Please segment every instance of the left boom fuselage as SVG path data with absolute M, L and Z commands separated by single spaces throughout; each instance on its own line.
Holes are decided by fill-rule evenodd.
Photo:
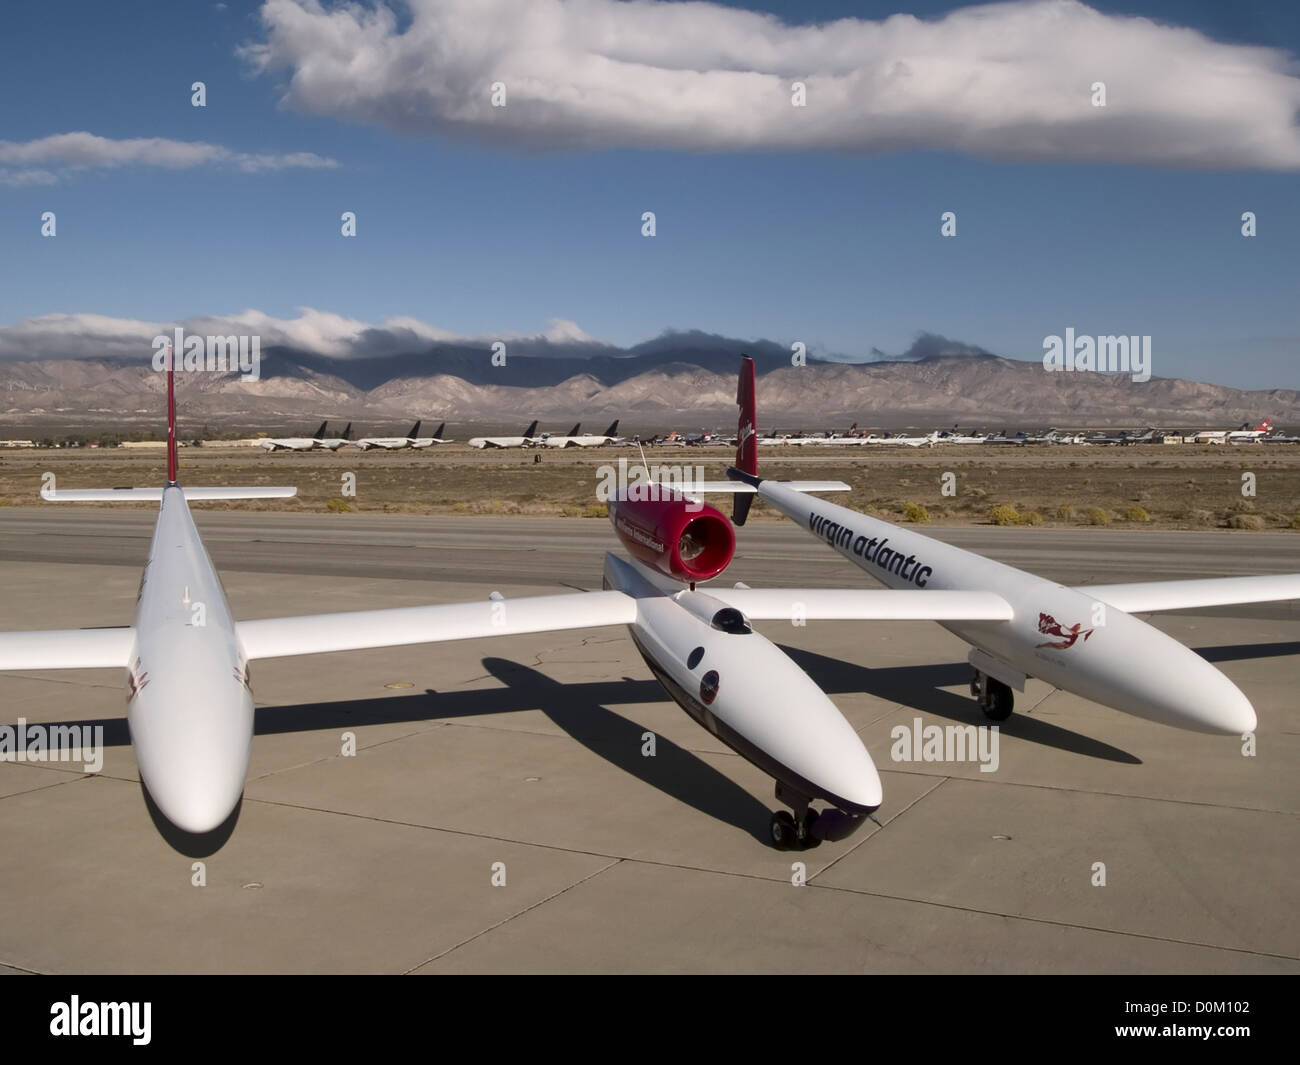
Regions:
M 253 704 L 247 665 L 223 589 L 194 524 L 181 488 L 170 484 L 165 490 L 140 589 L 135 620 L 135 643 L 128 668 L 128 723 L 141 777 L 156 805 L 171 822 L 193 834 L 218 828 L 234 810 L 242 794 L 253 736 Z

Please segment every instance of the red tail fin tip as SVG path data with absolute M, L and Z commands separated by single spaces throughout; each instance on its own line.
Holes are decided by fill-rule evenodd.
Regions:
M 742 356 L 738 383 L 737 400 L 739 415 L 737 438 L 736 469 L 751 475 L 757 475 L 756 397 L 754 361 L 749 356 Z

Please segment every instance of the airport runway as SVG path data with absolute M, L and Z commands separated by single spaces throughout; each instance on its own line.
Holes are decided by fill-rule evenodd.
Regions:
M 149 818 L 128 741 L 120 671 L 0 674 L 0 722 L 101 724 L 107 749 L 103 767 L 0 763 L 0 972 L 334 972 L 630 971 L 887 972 L 1300 972 L 1300 781 L 1300 612 L 1286 604 L 1167 616 L 1157 623 L 1219 665 L 1251 697 L 1261 718 L 1255 756 L 1243 757 L 1241 740 L 1176 731 L 1113 712 L 1031 681 L 999 735 L 999 764 L 895 760 L 891 728 L 984 722 L 968 695 L 964 645 L 933 623 L 762 625 L 829 692 L 864 739 L 885 780 L 878 826 L 807 852 L 776 852 L 765 844 L 772 783 L 700 728 L 664 696 L 621 628 L 257 662 L 252 674 L 259 712 L 249 779 L 237 826 L 218 850 L 164 837 Z M 616 542 L 601 520 L 198 513 L 197 518 L 238 618 L 253 618 L 598 587 L 602 553 Z M 0 511 L 0 630 L 128 624 L 154 518 L 151 512 L 8 507 Z M 934 535 L 1068 583 L 1297 571 L 1297 540 L 1288 534 L 971 528 L 933 529 Z M 796 586 L 867 586 L 866 577 L 788 524 L 761 521 L 743 529 L 730 580 Z M 655 757 L 643 756 L 646 732 L 656 735 Z

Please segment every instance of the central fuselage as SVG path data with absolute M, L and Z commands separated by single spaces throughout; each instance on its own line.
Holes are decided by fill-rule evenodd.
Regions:
M 141 778 L 161 812 L 178 827 L 196 834 L 221 826 L 238 803 L 246 775 L 253 732 L 253 703 L 247 666 L 225 595 L 179 487 L 170 484 L 165 490 L 140 588 L 135 619 L 135 643 L 128 668 L 128 721 Z
M 1012 621 L 941 622 L 949 631 L 1015 670 L 1091 700 L 1148 719 L 1199 731 L 1239 734 L 1255 729 L 1256 716 L 1247 698 L 1226 676 L 1181 643 L 1137 618 L 1086 594 L 887 522 L 805 495 L 773 481 L 760 481 L 756 491 L 765 500 L 888 587 L 991 591 L 1003 597 L 1015 611 Z

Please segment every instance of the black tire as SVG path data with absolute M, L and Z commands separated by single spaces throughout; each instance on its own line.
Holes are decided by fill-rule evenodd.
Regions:
M 988 684 L 988 704 L 982 708 L 987 719 L 997 722 L 1005 721 L 1011 716 L 1014 706 L 1014 694 L 1011 688 L 1001 682 L 989 677 Z
M 770 823 L 770 836 L 773 846 L 779 850 L 790 850 L 797 844 L 797 833 L 793 816 L 788 811 L 782 810 L 773 813 Z

